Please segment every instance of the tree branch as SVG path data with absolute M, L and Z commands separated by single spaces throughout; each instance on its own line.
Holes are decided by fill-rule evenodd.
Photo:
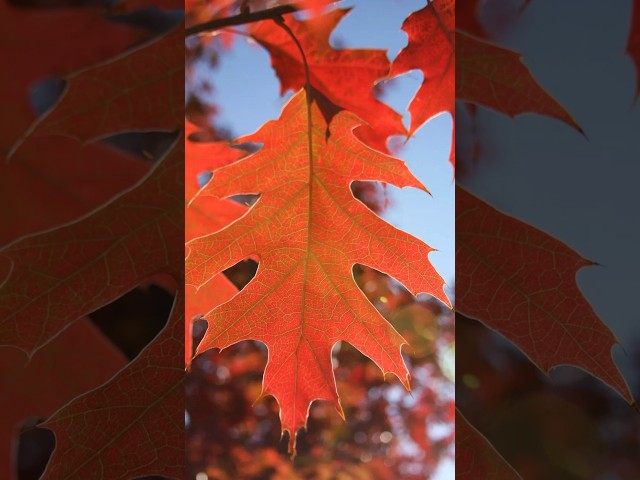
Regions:
M 218 30 L 226 27 L 251 23 L 267 19 L 277 19 L 282 15 L 298 11 L 298 7 L 290 4 L 288 5 L 283 5 L 268 9 L 255 12 L 243 13 L 230 17 L 215 19 L 201 24 L 195 25 L 185 29 L 185 37 L 196 35 L 205 32 Z

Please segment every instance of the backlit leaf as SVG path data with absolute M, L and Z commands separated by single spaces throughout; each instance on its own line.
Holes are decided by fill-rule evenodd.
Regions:
M 388 274 L 404 284 L 413 293 L 426 292 L 449 304 L 442 287 L 444 283 L 427 258 L 431 248 L 416 238 L 391 226 L 354 198 L 349 187 L 353 180 L 383 181 L 402 187 L 424 188 L 401 161 L 374 151 L 358 141 L 352 132 L 361 122 L 352 114 L 344 111 L 337 114 L 328 126 L 316 102 L 307 103 L 305 91 L 300 91 L 288 102 L 278 120 L 268 122 L 255 133 L 237 142 L 261 142 L 265 145 L 257 153 L 217 170 L 200 195 L 224 198 L 237 194 L 261 194 L 260 198 L 243 217 L 219 231 L 187 242 L 186 283 L 202 289 L 215 275 L 253 254 L 260 258 L 256 277 L 235 297 L 205 315 L 208 329 L 197 353 L 213 348 L 224 348 L 245 339 L 259 340 L 267 345 L 270 355 L 263 382 L 263 394 L 274 395 L 281 407 L 282 429 L 290 431 L 290 449 L 294 447 L 295 432 L 305 424 L 310 403 L 317 399 L 330 400 L 342 415 L 331 363 L 331 348 L 340 340 L 349 342 L 374 361 L 385 372 L 395 374 L 408 389 L 408 373 L 401 355 L 402 338 L 369 302 L 354 282 L 352 268 L 358 262 Z

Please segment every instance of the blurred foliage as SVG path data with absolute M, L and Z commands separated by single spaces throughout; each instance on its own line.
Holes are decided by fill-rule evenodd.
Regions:
M 456 358 L 456 402 L 470 422 L 485 435 L 510 464 L 514 466 L 525 480 L 576 480 L 581 479 L 624 480 L 637 480 L 640 476 L 640 415 L 606 385 L 577 368 L 565 367 L 554 369 L 548 378 L 541 372 L 519 351 L 502 337 L 477 322 L 458 315 L 456 319 L 456 339 L 458 350 Z M 635 373 L 640 372 L 640 358 L 635 358 Z M 639 385 L 640 378 L 631 378 L 631 385 Z

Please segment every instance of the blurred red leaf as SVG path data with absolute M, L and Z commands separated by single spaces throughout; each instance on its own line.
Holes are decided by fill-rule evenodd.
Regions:
M 455 43 L 454 33 L 455 23 L 454 0 L 434 0 L 422 9 L 411 14 L 404 22 L 402 28 L 408 34 L 408 44 L 398 55 L 392 64 L 390 76 L 395 76 L 418 68 L 424 73 L 424 80 L 408 108 L 411 115 L 411 127 L 408 134 L 413 133 L 432 117 L 445 111 L 454 116 L 455 78 Z
M 180 0 L 119 0 L 115 5 L 111 7 L 111 10 L 117 12 L 134 12 L 142 9 L 151 8 L 166 10 L 184 9 L 185 3 Z
M 206 314 L 215 307 L 232 298 L 238 291 L 236 287 L 221 273 L 213 277 L 213 278 L 199 289 L 187 284 L 185 288 L 186 297 L 185 318 L 185 365 L 189 367 L 192 359 L 193 341 L 193 334 L 192 329 L 194 320 L 197 316 Z
M 455 3 L 455 26 L 457 30 L 463 31 L 478 37 L 484 37 L 486 33 L 484 27 L 478 22 L 478 10 L 483 0 L 461 0 Z
M 513 51 L 474 37 L 460 31 L 456 31 L 456 98 L 474 104 L 483 106 L 513 117 L 525 113 L 535 113 L 559 119 L 582 133 L 582 129 L 567 111 L 538 84 L 522 61 L 520 55 Z
M 198 176 L 202 174 L 210 174 L 216 169 L 236 161 L 246 153 L 241 150 L 231 148 L 226 142 L 198 142 L 190 140 L 188 136 L 196 133 L 198 128 L 186 121 L 185 162 L 185 240 L 188 241 L 194 238 L 216 231 L 238 218 L 246 211 L 246 207 L 230 200 L 207 197 L 196 196 L 201 187 L 198 181 Z
M 572 365 L 581 368 L 604 381 L 631 403 L 633 398 L 625 381 L 612 359 L 611 349 L 617 342 L 609 328 L 602 322 L 579 290 L 575 279 L 577 271 L 594 263 L 583 258 L 560 241 L 529 225 L 498 211 L 461 187 L 456 187 L 456 309 L 466 316 L 480 320 L 516 344 L 540 368 L 545 372 L 558 365 Z
M 224 142 L 194 142 L 188 137 L 197 133 L 197 127 L 189 122 L 185 122 L 185 189 L 185 240 L 188 241 L 221 229 L 244 214 L 247 208 L 229 200 L 210 197 L 195 197 L 200 188 L 197 179 L 201 173 L 210 173 L 214 170 L 235 161 L 244 155 L 243 151 L 232 148 Z M 213 279 L 200 289 L 186 285 L 185 338 L 185 366 L 190 366 L 193 346 L 192 337 L 192 327 L 194 318 L 209 312 L 212 308 L 228 300 L 237 292 L 237 288 L 222 274 L 218 274 Z

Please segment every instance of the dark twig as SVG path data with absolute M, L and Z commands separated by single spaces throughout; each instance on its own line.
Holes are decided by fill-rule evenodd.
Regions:
M 254 12 L 243 13 L 230 17 L 216 19 L 190 27 L 185 29 L 185 37 L 191 36 L 205 32 L 215 31 L 226 27 L 246 24 L 268 19 L 276 19 L 285 14 L 293 13 L 298 11 L 298 7 L 290 4 L 288 5 L 283 5 L 268 9 Z

